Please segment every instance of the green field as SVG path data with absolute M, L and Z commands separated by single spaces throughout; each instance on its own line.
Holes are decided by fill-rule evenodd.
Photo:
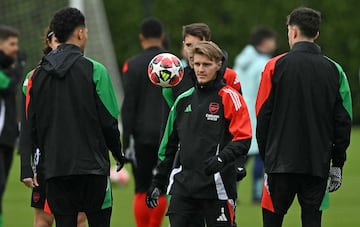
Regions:
M 357 217 L 360 213 L 360 196 L 356 191 L 360 191 L 360 128 L 353 128 L 351 146 L 348 151 L 348 160 L 344 168 L 343 184 L 339 191 L 332 194 L 330 198 L 331 208 L 323 213 L 323 227 L 355 227 L 360 226 L 360 221 Z M 28 227 L 32 226 L 33 212 L 29 205 L 30 203 L 30 190 L 23 185 L 19 180 L 19 158 L 16 154 L 5 194 L 4 203 L 4 227 Z M 117 226 L 130 227 L 135 226 L 132 214 L 132 204 L 133 184 L 132 180 L 129 185 L 124 187 L 119 187 L 115 184 L 113 188 L 114 204 L 111 226 Z M 247 176 L 239 188 L 239 201 L 236 213 L 237 222 L 239 227 L 258 227 L 262 226 L 260 207 L 251 203 L 250 184 L 250 177 Z M 296 200 L 285 218 L 283 227 L 301 227 L 299 207 Z M 166 217 L 163 226 L 165 227 L 169 225 Z M 250 162 L 248 168 L 251 169 Z M 130 170 L 130 165 L 126 167 Z

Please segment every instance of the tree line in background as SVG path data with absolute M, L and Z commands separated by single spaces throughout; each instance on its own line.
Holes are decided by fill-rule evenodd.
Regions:
M 277 0 L 268 1 L 264 0 L 226 0 L 222 1 L 208 0 L 184 0 L 180 1 L 172 0 L 147 0 L 130 1 L 108 0 L 104 1 L 119 66 L 120 68 L 125 60 L 138 53 L 141 49 L 138 38 L 141 20 L 149 16 L 155 16 L 163 22 L 166 34 L 170 42 L 169 51 L 179 56 L 182 42 L 181 30 L 183 25 L 198 22 L 208 23 L 212 31 L 212 40 L 229 53 L 229 66 L 232 67 L 235 57 L 249 41 L 250 30 L 255 26 L 266 26 L 275 30 L 278 34 L 278 54 L 289 51 L 287 37 L 286 16 L 295 8 L 301 6 L 311 7 L 321 12 L 323 20 L 320 33 L 320 38 L 316 41 L 321 47 L 324 54 L 335 60 L 342 65 L 347 74 L 351 87 L 353 98 L 354 123 L 360 124 L 360 88 L 359 84 L 360 64 L 360 20 L 356 19 L 359 11 L 360 1 L 356 0 L 337 1 L 333 0 L 319 0 L 315 1 L 305 0 L 295 0 L 291 1 Z

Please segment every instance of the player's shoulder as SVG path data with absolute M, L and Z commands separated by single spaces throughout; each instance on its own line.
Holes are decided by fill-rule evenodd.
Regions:
M 173 107 L 172 105 L 172 109 L 176 109 L 183 104 L 187 102 L 192 95 L 194 93 L 195 89 L 196 88 L 192 87 L 191 88 L 187 90 L 181 94 L 176 98 Z
M 101 63 L 89 57 L 85 57 L 86 61 L 87 60 L 94 65 L 95 69 L 96 68 L 106 69 L 106 67 Z
M 92 64 L 94 72 L 99 73 L 107 73 L 107 69 L 106 69 L 105 65 L 104 65 L 101 63 L 91 58 L 87 57 L 85 57 L 86 61 L 90 62 Z
M 163 53 L 167 53 L 164 50 L 156 47 L 153 47 L 146 49 L 138 53 L 127 60 L 128 64 L 133 64 L 135 65 L 140 62 L 146 62 L 148 63 L 151 59 L 157 55 Z
M 345 72 L 344 71 L 342 67 L 338 62 L 331 58 L 327 56 L 323 56 L 326 60 L 334 66 L 335 66 L 337 70 L 341 73 L 341 72 Z
M 240 99 L 241 95 L 238 90 L 237 90 L 233 87 L 229 85 L 227 85 L 223 86 L 219 91 L 219 95 L 224 99 L 222 100 L 227 99 L 232 99 L 237 98 L 235 99 Z
M 291 58 L 291 55 L 289 53 L 291 52 L 286 52 L 284 53 L 283 53 L 271 58 L 271 59 L 268 60 L 268 64 L 275 63 L 280 60 L 283 60 Z
M 147 66 L 151 60 L 156 54 L 150 54 L 146 52 L 143 51 L 127 59 L 123 64 L 122 69 L 122 73 L 124 74 L 128 72 L 128 71 L 133 72 L 135 72 L 142 69 L 145 65 Z
M 267 61 L 265 67 L 264 66 L 264 71 L 268 71 L 275 68 L 276 65 L 280 62 L 285 61 L 289 59 L 289 53 L 287 52 L 282 54 L 281 54 L 274 57 Z
M 224 77 L 231 78 L 236 78 L 237 76 L 237 75 L 236 71 L 228 67 L 227 67 L 224 74 Z
M 223 104 L 226 105 L 233 104 L 238 110 L 241 106 L 242 104 L 242 97 L 241 95 L 236 89 L 229 85 L 226 85 L 220 89 L 219 94 L 222 98 Z
M 241 95 L 238 90 L 237 90 L 233 87 L 230 85 L 227 84 L 221 88 L 219 92 L 220 93 L 224 93 L 228 95 L 232 95 L 241 96 Z

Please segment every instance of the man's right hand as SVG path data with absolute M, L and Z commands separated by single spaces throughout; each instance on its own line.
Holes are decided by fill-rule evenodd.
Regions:
M 247 174 L 246 169 L 245 167 L 236 167 L 236 179 L 237 181 L 241 181 Z
M 137 165 L 137 163 L 135 153 L 134 147 L 132 146 L 133 147 L 129 147 L 125 149 L 125 163 L 132 163 L 132 164 L 135 168 Z
M 126 159 L 123 153 L 122 154 L 119 159 L 116 159 L 116 167 L 117 165 L 116 171 L 119 172 L 124 166 L 126 162 Z
M 22 181 L 25 185 L 26 186 L 30 188 L 38 187 L 39 185 L 38 181 L 37 180 L 37 176 L 35 173 L 34 178 L 30 178 L 30 177 L 22 179 Z

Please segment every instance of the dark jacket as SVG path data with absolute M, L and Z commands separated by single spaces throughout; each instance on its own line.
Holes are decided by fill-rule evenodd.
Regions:
M 203 199 L 233 199 L 237 197 L 236 188 L 236 175 L 234 161 L 239 157 L 247 154 L 250 145 L 251 135 L 251 126 L 247 108 L 245 103 L 238 91 L 223 83 L 219 75 L 217 79 L 204 86 L 197 85 L 180 95 L 176 100 L 171 110 L 163 138 L 159 150 L 159 157 L 161 161 L 157 167 L 157 173 L 154 177 L 154 182 L 158 184 L 164 184 L 170 175 L 169 194 L 175 194 L 187 197 Z M 226 163 L 223 170 L 210 176 L 205 174 L 205 160 L 217 155 Z M 173 164 L 178 162 L 179 166 L 173 169 Z M 175 156 L 179 159 L 174 162 Z
M 17 63 L 13 66 L 14 60 L 7 56 L 0 50 L 0 145 L 4 145 L 8 147 L 13 148 L 16 140 L 19 134 L 18 125 L 16 103 L 16 96 L 18 85 L 21 79 L 22 67 Z
M 120 160 L 122 154 L 117 119 L 119 110 L 110 77 L 105 67 L 96 61 L 84 57 L 80 49 L 76 46 L 68 44 L 62 44 L 56 50 L 45 56 L 38 69 L 28 82 L 29 96 L 30 101 L 27 107 L 27 116 L 32 132 L 33 144 L 40 149 L 44 163 L 46 179 L 62 176 L 90 174 L 97 175 L 109 175 L 110 163 L 108 149 L 112 152 L 114 158 Z
M 146 49 L 123 64 L 122 77 L 124 92 L 124 99 L 121 111 L 121 114 L 123 126 L 123 138 L 124 150 L 129 146 L 129 141 L 130 135 L 133 135 L 136 143 L 155 145 L 159 145 L 160 136 L 162 99 L 161 88 L 152 84 L 149 79 L 147 71 L 149 63 L 153 57 L 165 51 L 157 47 L 153 47 Z
M 41 156 L 40 150 L 39 150 L 38 154 L 40 154 L 40 158 L 36 159 L 38 163 L 34 164 L 35 158 L 36 148 L 33 143 L 31 133 L 31 129 L 29 125 L 30 121 L 27 121 L 26 116 L 25 107 L 27 106 L 26 101 L 26 97 L 28 90 L 28 84 L 29 78 L 33 76 L 35 72 L 39 69 L 39 66 L 29 72 L 28 72 L 23 83 L 22 90 L 23 98 L 22 98 L 23 112 L 20 114 L 21 118 L 20 130 L 19 143 L 18 151 L 20 155 L 20 161 L 21 165 L 20 172 L 20 179 L 21 181 L 26 178 L 33 178 L 35 170 L 38 175 L 44 176 L 44 163 L 43 165 L 44 160 Z
M 175 101 L 177 97 L 194 86 L 196 83 L 196 78 L 194 70 L 190 66 L 184 67 L 184 74 L 183 78 L 178 85 L 170 88 L 163 88 L 162 91 L 163 99 L 164 99 L 162 108 L 163 112 L 162 116 L 161 139 L 165 128 L 168 117 L 169 112 Z M 236 72 L 231 69 L 227 67 L 227 55 L 225 51 L 224 54 L 221 70 L 220 68 L 219 74 L 223 78 L 223 82 L 232 87 L 241 93 L 241 85 L 239 80 L 238 80 Z
M 257 137 L 260 153 L 264 160 L 266 173 L 297 173 L 323 177 L 327 177 L 331 159 L 334 166 L 342 167 L 346 158 L 346 150 L 350 141 L 351 121 L 352 113 L 350 89 L 344 72 L 338 64 L 321 54 L 319 45 L 309 42 L 300 42 L 295 44 L 289 53 L 276 57 L 269 61 L 265 67 L 260 84 L 256 105 L 257 119 Z

